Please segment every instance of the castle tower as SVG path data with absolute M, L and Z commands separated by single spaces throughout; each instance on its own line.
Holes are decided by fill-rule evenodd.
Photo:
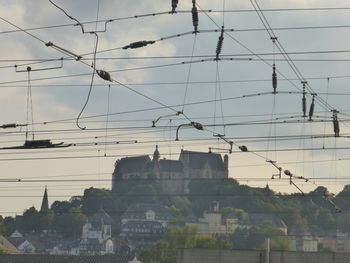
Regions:
M 48 201 L 47 187 L 45 185 L 45 189 L 42 202 L 40 212 L 47 212 L 49 208 Z
M 160 154 L 158 150 L 158 145 L 156 145 L 156 148 L 153 154 L 153 160 L 151 161 L 155 162 L 158 162 L 160 158 Z

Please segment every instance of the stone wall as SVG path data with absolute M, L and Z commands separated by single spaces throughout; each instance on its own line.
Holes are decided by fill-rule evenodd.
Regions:
M 183 249 L 178 251 L 178 263 L 250 263 L 350 263 L 350 253 L 317 252 L 307 252 L 273 251 L 270 252 L 270 262 L 266 262 L 266 255 L 264 250 L 228 250 L 206 249 Z

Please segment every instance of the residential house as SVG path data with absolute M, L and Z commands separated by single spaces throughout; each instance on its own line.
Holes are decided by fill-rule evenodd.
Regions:
M 111 217 L 101 208 L 93 216 L 89 218 L 87 222 L 83 227 L 82 236 L 79 248 L 80 253 L 84 253 L 100 254 L 104 255 L 105 254 L 110 254 L 114 253 L 114 244 L 112 238 L 112 227 L 113 221 Z
M 0 255 L 0 262 L 23 263 L 87 263 L 85 262 L 94 263 L 140 263 L 134 256 L 130 255 L 121 255 L 113 254 L 115 255 L 93 256 L 76 256 L 54 255 L 30 255 L 24 254 L 26 255 Z
M 319 251 L 318 250 L 318 245 L 319 241 L 318 238 L 307 231 L 291 231 L 289 235 L 289 236 L 291 240 L 291 250 L 294 251 L 315 252 Z
M 232 234 L 238 225 L 234 226 L 230 220 L 225 223 L 219 209 L 219 202 L 214 201 L 211 204 L 209 211 L 205 211 L 202 218 L 194 219 L 196 218 L 188 218 L 186 224 L 188 226 L 193 226 L 198 227 L 200 233 L 206 235 L 225 235 Z
M 123 215 L 121 221 L 122 225 L 121 230 L 120 237 L 126 239 L 133 245 L 137 248 L 144 247 L 142 248 L 149 247 L 159 240 L 172 217 L 165 207 L 159 204 L 154 204 L 138 203 L 140 204 L 135 204 L 129 207 Z
M 0 251 L 11 254 L 19 254 L 20 252 L 15 246 L 4 237 L 1 234 L 0 236 Z

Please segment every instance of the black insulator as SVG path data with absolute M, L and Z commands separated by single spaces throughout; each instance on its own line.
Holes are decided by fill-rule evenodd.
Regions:
M 150 44 L 154 44 L 156 42 L 154 41 L 138 41 L 136 42 L 131 43 L 128 45 L 123 47 L 122 49 L 134 49 L 144 47 Z
M 199 19 L 197 7 L 194 5 L 192 9 L 192 19 L 194 28 L 194 32 L 197 33 L 198 31 Z
M 337 110 L 333 110 L 333 125 L 335 136 L 335 137 L 339 137 L 340 133 L 340 129 L 339 125 L 338 116 L 337 117 L 338 112 Z
M 96 70 L 96 73 L 103 79 L 107 81 L 112 81 L 110 74 L 106 71 L 102 70 Z
M 335 137 L 339 137 L 340 134 L 339 121 L 333 121 L 334 129 Z
M 291 177 L 293 176 L 292 173 L 288 170 L 284 170 L 284 174 Z
M 239 149 L 243 152 L 248 152 L 248 148 L 244 145 L 240 146 L 239 145 Z
M 306 99 L 306 86 L 307 82 L 306 81 L 302 81 L 303 87 L 303 91 L 302 106 L 303 116 L 305 119 L 306 115 L 307 108 Z
M 224 35 L 224 28 L 222 28 L 221 33 L 218 40 L 216 51 L 216 60 L 219 60 L 219 56 L 221 53 L 223 45 L 224 38 L 223 33 Z
M 304 94 L 302 100 L 302 105 L 303 117 L 306 117 L 306 109 L 307 111 L 306 98 Z
M 192 122 L 191 125 L 198 130 L 203 130 L 203 125 L 200 123 L 196 122 Z
M 313 113 L 314 115 L 315 101 L 315 95 L 313 95 L 312 102 L 310 106 L 309 115 L 309 121 L 312 121 Z
M 9 123 L 11 124 L 5 124 L 0 126 L 0 128 L 6 129 L 11 128 L 16 128 L 17 126 L 17 124 L 13 123 Z
M 178 3 L 178 0 L 172 0 L 172 13 L 173 13 L 177 12 L 175 11 L 177 7 Z
M 272 79 L 273 93 L 276 93 L 277 89 L 277 76 L 275 64 L 273 64 L 273 68 Z

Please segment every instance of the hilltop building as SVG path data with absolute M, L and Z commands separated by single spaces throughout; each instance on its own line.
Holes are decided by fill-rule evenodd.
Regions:
M 178 160 L 161 159 L 157 145 L 152 159 L 147 155 L 132 157 L 127 157 L 116 161 L 115 165 L 115 169 L 113 173 L 113 184 L 118 183 L 118 180 L 137 179 L 145 179 L 150 175 L 152 175 L 159 179 L 161 187 L 164 193 L 171 194 L 185 194 L 189 192 L 188 186 L 191 180 L 196 179 L 223 179 L 228 178 L 228 155 L 225 155 L 223 160 L 220 154 L 209 152 L 207 153 L 182 150 Z M 112 185 L 113 190 L 114 185 Z

